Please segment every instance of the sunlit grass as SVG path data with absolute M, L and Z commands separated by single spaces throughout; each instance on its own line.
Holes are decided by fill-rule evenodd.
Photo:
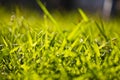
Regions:
M 19 80 L 115 80 L 113 79 L 119 80 L 120 78 L 120 38 L 119 25 L 119 21 L 112 20 L 110 21 L 105 21 L 87 17 L 85 13 L 80 9 L 74 13 L 75 12 L 73 12 L 66 14 L 60 14 L 59 12 L 53 13 L 49 13 L 45 7 L 44 7 L 41 2 L 39 5 L 44 9 L 42 9 L 44 13 L 45 14 L 40 15 L 40 13 L 32 12 L 28 11 L 24 12 L 20 11 L 13 13 L 7 13 L 7 11 L 1 10 L 0 11 L 0 15 L 3 16 L 0 20 L 0 79 L 4 80 L 8 79 Z

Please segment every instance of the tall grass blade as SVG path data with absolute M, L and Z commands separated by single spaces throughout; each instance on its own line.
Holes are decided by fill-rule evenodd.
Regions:
M 69 34 L 67 38 L 68 40 L 72 40 L 76 38 L 79 34 L 79 29 L 81 25 L 83 22 L 82 22 L 78 23 L 78 24 L 73 31 Z M 77 33 L 77 34 L 76 35 L 76 33 Z
M 50 18 L 53 23 L 57 25 L 57 23 L 55 19 L 54 19 L 46 8 L 40 0 L 36 0 L 38 4 L 45 14 Z
M 85 22 L 87 22 L 89 20 L 85 13 L 81 10 L 83 9 L 78 9 L 78 10 L 82 17 Z
M 108 41 L 108 38 L 107 37 L 104 29 L 103 23 L 102 26 L 101 26 L 95 21 L 95 23 L 101 34 L 102 34 L 106 41 Z M 102 28 L 101 28 L 102 27 Z
M 47 9 L 40 0 L 36 0 L 38 4 L 43 11 L 49 18 L 55 25 L 55 28 L 58 32 L 59 30 L 59 34 L 60 32 L 63 37 L 64 37 L 63 33 L 62 33 L 60 28 L 58 24 L 51 14 L 49 12 Z

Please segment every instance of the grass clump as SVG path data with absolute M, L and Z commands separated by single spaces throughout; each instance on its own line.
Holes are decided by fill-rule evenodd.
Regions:
M 25 18 L 21 16 L 12 15 L 9 21 L 7 19 L 9 18 L 7 14 L 6 15 L 6 20 L 0 21 L 0 75 L 0 79 L 5 80 L 3 79 L 24 80 L 78 80 L 86 80 L 84 79 L 91 80 L 115 80 L 113 79 L 119 80 L 120 78 L 120 47 L 120 38 L 118 28 L 119 30 L 119 23 L 115 21 L 107 22 L 97 21 L 90 19 L 86 16 L 82 10 L 79 10 L 80 13 L 82 17 L 81 21 L 76 24 L 70 25 L 72 23 L 72 19 L 68 21 L 63 18 L 55 17 L 55 20 L 53 17 L 50 13 L 48 13 L 47 9 L 43 8 L 43 12 L 45 9 L 45 13 L 44 17 L 39 17 Z M 63 29 L 61 29 L 66 26 L 67 28 Z M 42 3 L 38 4 L 41 6 Z M 75 17 L 71 14 L 71 16 Z M 67 24 L 64 26 L 63 24 Z M 58 19 L 56 18 L 59 18 L 59 22 Z M 42 7 L 44 7 L 43 4 Z M 3 15 L 5 14 L 0 14 Z

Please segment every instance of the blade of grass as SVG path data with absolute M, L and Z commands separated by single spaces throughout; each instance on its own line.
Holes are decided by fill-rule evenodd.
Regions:
M 10 50 L 10 54 L 13 53 L 19 49 L 21 47 L 17 46 L 19 47 L 16 47 Z
M 79 39 L 80 38 L 77 38 L 70 47 L 69 50 L 71 51 L 76 44 L 78 43 Z
M 2 37 L 2 39 L 6 47 L 8 47 L 7 41 L 3 38 L 5 37 Z
M 85 22 L 89 21 L 88 17 L 86 15 L 82 10 L 83 9 L 78 9 L 78 10 L 82 17 Z
M 40 0 L 36 0 L 38 4 L 45 14 L 50 18 L 53 23 L 57 25 L 57 22 L 56 21 L 49 12 L 46 8 L 42 3 Z
M 101 34 L 102 34 L 106 41 L 108 41 L 108 39 L 105 32 L 103 24 L 101 23 L 103 25 L 100 26 L 95 20 L 95 23 Z M 102 28 L 101 29 L 101 27 L 102 27 Z
M 59 50 L 60 51 L 62 51 L 67 43 L 67 41 L 68 40 L 64 39 Z
M 80 27 L 84 22 L 88 22 L 89 20 L 85 13 L 81 10 L 83 9 L 78 9 L 78 10 L 81 15 L 83 19 L 83 21 L 81 21 L 81 22 L 77 24 L 76 28 L 71 32 L 67 39 L 70 40 L 74 39 L 77 35 L 80 35 L 76 32 L 78 32 Z M 76 33 L 77 33 L 77 34 L 76 35 Z
M 62 36 L 64 36 L 58 24 L 51 14 L 49 12 L 47 9 L 40 0 L 36 0 L 38 4 L 43 11 L 49 18 L 55 25 L 55 29 L 60 32 Z
M 45 37 L 45 48 L 48 49 L 49 45 L 48 34 L 48 32 L 46 32 Z
M 47 50 L 49 46 L 48 35 L 48 26 L 47 19 L 47 15 L 44 15 L 44 24 L 46 29 L 45 30 L 45 47 Z
M 27 35 L 28 39 L 28 43 L 31 45 L 29 46 L 33 46 L 33 42 L 32 37 L 29 31 Z
M 68 35 L 67 39 L 71 41 L 71 40 L 75 39 L 75 37 L 79 35 L 79 29 L 81 25 L 83 22 L 83 21 L 79 23 L 78 24 L 72 32 Z M 77 34 L 76 35 L 76 33 L 77 33 Z
M 100 57 L 100 51 L 98 45 L 95 43 L 92 45 L 97 57 Z

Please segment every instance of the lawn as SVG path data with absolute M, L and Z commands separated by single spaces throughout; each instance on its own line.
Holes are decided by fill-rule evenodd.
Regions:
M 9 12 L 2 8 L 0 10 L 0 66 L 0 79 L 3 80 L 120 80 L 120 34 L 119 30 L 120 20 L 118 19 L 114 19 L 107 21 L 100 19 L 102 18 L 97 18 L 90 16 L 89 17 L 80 9 L 76 10 L 75 12 L 71 12 L 63 14 L 57 11 L 53 13 L 48 12 L 48 10 L 44 7 L 42 3 L 38 1 L 39 6 L 43 10 L 44 14 L 41 14 L 37 12 L 28 10 L 27 12 L 26 10 L 20 11 L 19 8 L 16 8 L 15 13 Z

